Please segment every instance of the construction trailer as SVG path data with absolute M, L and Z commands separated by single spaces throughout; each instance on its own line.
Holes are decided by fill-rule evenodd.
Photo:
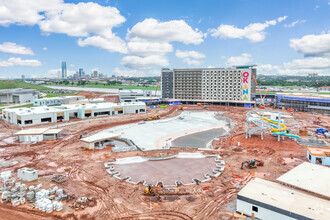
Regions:
M 314 164 L 318 164 L 328 166 L 330 166 L 330 148 L 326 147 L 322 148 L 318 147 L 308 147 L 307 150 L 307 158 L 310 162 Z
M 119 137 L 120 135 L 112 133 L 102 132 L 103 133 L 98 133 L 91 136 L 80 139 L 82 146 L 87 149 L 100 149 L 107 146 L 107 145 L 111 144 L 112 140 L 115 138 Z
M 60 137 L 62 129 L 58 129 L 40 128 L 36 128 L 34 129 L 30 129 L 20 130 L 14 134 L 18 136 L 18 140 L 21 142 L 29 143 L 30 142 L 39 142 L 49 140 L 54 140 Z
M 38 171 L 34 169 L 25 167 L 23 168 L 21 168 L 17 170 L 17 175 L 18 179 L 21 179 L 19 180 L 30 182 L 35 180 L 38 179 Z
M 28 103 L 32 102 L 39 97 L 39 91 L 38 91 L 34 89 L 14 88 L 16 89 L 8 89 L 0 90 L 0 103 L 7 103 L 5 104 L 14 103 Z
M 261 219 L 278 219 L 282 220 L 301 219 L 328 219 L 330 215 L 329 203 L 330 195 L 329 186 L 330 188 L 330 169 L 326 167 L 305 162 L 280 177 L 274 182 L 257 178 L 249 182 L 237 195 L 237 212 L 249 216 Z

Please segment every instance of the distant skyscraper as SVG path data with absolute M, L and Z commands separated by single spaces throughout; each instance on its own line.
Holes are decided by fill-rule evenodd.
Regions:
M 20 76 L 22 77 L 22 81 L 25 81 L 25 75 Z
M 98 71 L 96 70 L 94 71 L 93 72 L 93 78 L 98 78 Z
M 80 78 L 83 77 L 83 68 L 79 68 L 79 76 Z
M 67 71 L 66 62 L 64 61 L 62 61 L 62 78 L 67 78 Z

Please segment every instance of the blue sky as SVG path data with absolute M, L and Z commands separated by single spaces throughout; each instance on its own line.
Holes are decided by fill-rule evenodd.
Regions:
M 160 0 L 74 1 L 52 0 L 0 0 L 1 9 L 0 16 L 0 78 L 8 78 L 19 77 L 23 74 L 29 77 L 56 76 L 62 61 L 66 61 L 70 75 L 82 67 L 89 74 L 94 68 L 107 75 L 121 75 L 140 76 L 159 75 L 161 68 L 230 67 L 231 65 L 258 64 L 258 74 L 304 75 L 316 72 L 323 75 L 330 75 L 330 0 L 279 0 L 275 1 L 265 0 L 245 1 L 211 0 Z

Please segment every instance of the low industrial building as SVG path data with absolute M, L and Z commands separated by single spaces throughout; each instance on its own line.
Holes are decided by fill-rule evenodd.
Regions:
M 330 148 L 324 147 L 326 148 L 314 147 L 308 147 L 307 150 L 307 158 L 311 163 L 315 164 L 319 164 L 327 166 L 330 166 Z
M 30 182 L 38 179 L 38 171 L 34 169 L 25 167 L 24 168 L 18 169 L 17 172 L 18 179 L 21 179 L 19 180 Z
M 297 111 L 311 112 L 313 113 L 330 114 L 330 97 L 329 95 L 325 95 L 293 94 L 276 94 L 276 102 L 275 104 L 277 108 L 281 107 L 287 109 L 287 108 L 291 108 Z
M 14 134 L 18 136 L 18 140 L 21 142 L 29 143 L 30 142 L 39 142 L 49 140 L 54 140 L 60 137 L 62 129 L 56 129 L 40 128 L 36 128 L 34 129 L 30 129 L 20 130 Z
M 80 139 L 81 142 L 83 147 L 87 149 L 99 149 L 104 147 L 110 144 L 112 139 L 121 136 L 116 134 L 103 132 L 102 133 L 98 133 L 94 135 Z
M 65 105 L 50 107 L 43 107 L 21 108 L 8 108 L 3 110 L 3 119 L 8 122 L 21 126 L 35 125 L 39 124 L 48 123 L 52 123 L 60 121 L 68 121 L 72 118 L 78 118 L 82 119 L 91 117 L 104 116 L 118 115 L 123 114 L 129 114 L 146 113 L 146 104 L 142 102 L 120 103 L 115 103 L 105 102 L 107 103 L 83 104 L 75 104 Z
M 249 216 L 260 219 L 324 219 L 328 219 L 330 215 L 329 203 L 330 195 L 329 186 L 330 188 L 330 169 L 326 167 L 305 162 L 280 177 L 274 182 L 257 178 L 249 182 L 237 195 L 237 212 Z
M 68 121 L 69 117 L 65 110 L 59 109 L 52 107 L 32 107 L 30 108 L 8 108 L 3 110 L 2 112 L 2 116 L 5 121 L 15 124 L 19 126 L 28 126 L 47 123 L 53 123 L 59 121 Z
M 38 91 L 34 89 L 14 88 L 16 89 L 8 89 L 0 90 L 0 103 L 7 103 L 5 104 L 14 103 L 27 103 L 34 102 L 35 99 L 38 99 L 39 95 L 39 91 Z
M 140 90 L 119 90 L 119 94 L 120 102 L 136 102 L 137 100 L 137 98 L 144 97 L 150 97 L 152 91 Z
M 35 105 L 33 106 L 54 106 L 63 104 L 67 104 L 74 103 L 78 101 L 86 99 L 85 98 L 85 96 L 63 96 L 59 97 L 43 98 L 34 100 L 33 104 Z

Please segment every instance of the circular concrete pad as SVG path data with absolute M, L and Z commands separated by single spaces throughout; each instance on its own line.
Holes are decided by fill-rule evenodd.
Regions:
M 205 176 L 206 174 L 213 175 L 220 172 L 214 172 L 214 169 L 219 169 L 216 160 L 217 156 L 203 156 L 199 158 L 186 158 L 188 157 L 181 158 L 175 157 L 170 159 L 156 160 L 148 160 L 147 158 L 143 158 L 143 161 L 139 162 L 132 160 L 132 163 L 128 162 L 123 163 L 119 162 L 118 164 L 114 163 L 114 172 L 119 172 L 116 178 L 122 178 L 131 177 L 130 182 L 136 183 L 144 180 L 146 184 L 150 184 L 155 185 L 159 182 L 163 182 L 165 186 L 174 186 L 177 180 L 184 184 L 192 184 L 194 183 L 193 179 L 195 178 L 202 181 L 209 179 L 209 176 Z M 126 157 L 127 161 L 130 159 Z

